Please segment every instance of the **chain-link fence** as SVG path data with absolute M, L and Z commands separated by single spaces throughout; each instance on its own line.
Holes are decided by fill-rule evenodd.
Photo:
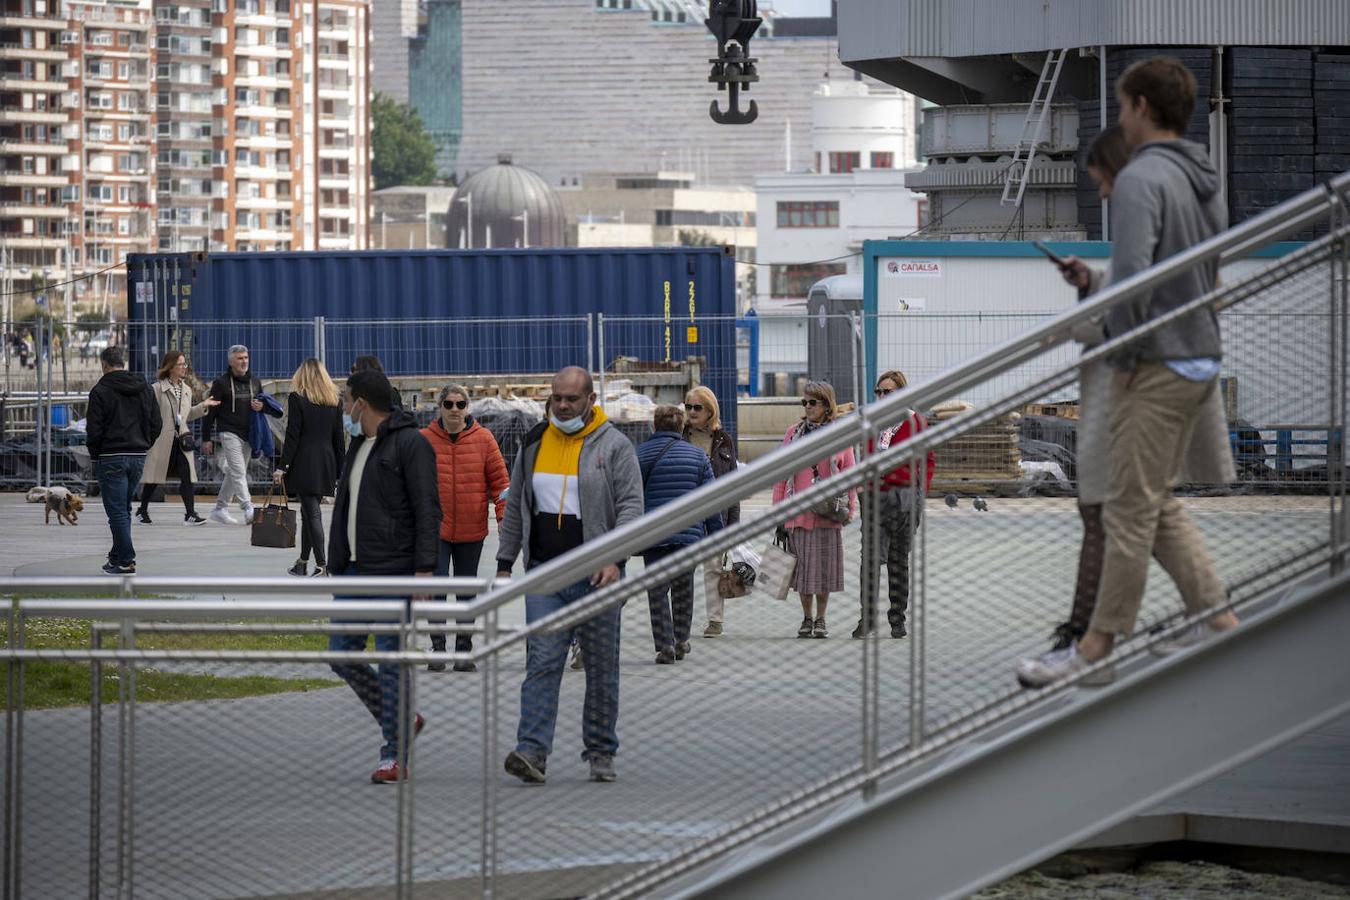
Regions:
M 1171 320 L 1163 319 L 1081 356 L 1067 335 L 1129 289 L 1048 321 L 789 443 L 771 455 L 504 583 L 243 579 L 4 580 L 0 591 L 25 595 L 11 606 L 7 647 L 6 879 L 26 896 L 111 895 L 198 897 L 432 892 L 450 896 L 639 896 L 778 827 L 810 821 L 836 800 L 870 796 L 879 778 L 917 764 L 1046 696 L 1018 687 L 1015 663 L 1050 648 L 1056 624 L 1073 620 L 1088 511 L 1081 495 L 1048 496 L 1029 487 L 995 493 L 973 476 L 958 490 L 922 491 L 924 459 L 934 451 L 938 476 L 1033 405 L 1079 398 L 1081 415 L 1102 415 L 1079 385 L 1091 365 Z M 1222 309 L 1227 383 L 1215 400 L 1325 443 L 1287 444 L 1325 455 L 1316 493 L 1247 494 L 1198 489 L 1183 497 L 1235 611 L 1306 574 L 1340 565 L 1348 533 L 1340 439 L 1346 419 L 1349 226 L 1341 219 L 1329 235 L 1172 315 Z M 124 592 L 400 596 L 429 590 L 484 595 L 452 609 L 430 603 L 95 601 L 33 599 L 64 590 L 110 591 Z M 1112 658 L 1123 665 L 1190 623 L 1176 589 L 1155 563 L 1136 628 Z M 383 738 L 370 709 L 381 710 L 412 777 L 394 784 L 368 784 Z M 378 701 L 357 698 L 328 666 L 359 662 L 391 665 Z M 88 690 L 68 689 L 61 708 L 43 709 L 28 701 L 42 667 L 59 663 Z M 605 343 L 664 349 L 664 321 L 604 324 Z M 737 503 L 740 520 L 693 544 L 670 549 L 674 534 Z M 502 770 L 511 751 L 534 754 L 547 745 L 545 783 L 531 784 Z M 584 757 L 617 737 L 617 781 L 597 784 Z M 472 633 L 472 651 L 429 653 L 430 630 Z M 378 629 L 392 634 L 372 652 L 342 650 L 341 636 Z M 614 561 L 627 561 L 617 584 L 591 591 L 588 577 Z M 652 617 L 670 604 L 674 658 Z M 58 645 L 42 630 L 96 622 Z M 474 663 L 477 671 L 428 671 L 428 663 Z M 912 409 L 939 411 L 917 431 Z M 734 562 L 750 563 L 756 575 L 747 587 Z M 1279 470 L 1267 457 L 1262 478 L 1275 485 Z M 572 636 L 580 638 L 580 669 L 568 654 Z M 1079 469 L 1107 465 L 1096 457 L 1075 460 Z M 624 377 L 605 352 L 607 378 Z M 556 682 L 556 730 L 548 728 Z M 993 379 L 999 392 L 974 393 Z

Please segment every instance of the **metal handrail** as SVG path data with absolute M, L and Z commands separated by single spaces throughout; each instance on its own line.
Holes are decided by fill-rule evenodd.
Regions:
M 652 534 L 674 533 L 770 486 L 810 464 L 853 446 L 858 440 L 860 422 L 865 432 L 898 424 L 910 409 L 925 408 L 959 391 L 1009 371 L 1065 341 L 1072 326 L 1089 321 L 1194 267 L 1227 256 L 1251 253 L 1322 218 L 1350 194 L 1350 171 L 1309 190 L 1245 222 L 1103 290 L 1086 301 L 997 346 L 922 383 L 909 386 L 862 410 L 857 421 L 841 421 L 775 450 L 759 460 L 658 509 L 635 522 L 625 524 L 559 558 L 531 570 L 507 586 L 491 591 L 472 605 L 473 614 L 492 609 L 527 593 L 546 593 L 576 581 L 577 572 L 591 572 L 639 553 L 649 546 Z

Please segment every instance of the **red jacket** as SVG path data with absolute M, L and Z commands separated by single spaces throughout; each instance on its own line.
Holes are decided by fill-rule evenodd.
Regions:
M 452 437 L 438 420 L 420 431 L 436 452 L 437 478 L 442 514 L 440 536 L 442 540 L 454 543 L 467 543 L 484 540 L 488 533 L 487 506 L 493 504 L 498 524 L 504 516 L 506 503 L 503 493 L 509 487 L 509 474 L 495 439 L 487 429 L 471 419 L 465 429 Z
M 927 422 L 921 414 L 914 412 L 911 417 L 901 423 L 891 440 L 889 446 L 894 447 L 927 428 Z M 886 473 L 883 479 L 882 492 L 896 488 L 906 488 L 911 486 L 911 463 L 906 463 Z M 935 451 L 929 450 L 924 466 L 925 477 L 924 486 L 925 493 L 930 489 L 935 467 Z M 869 452 L 875 452 L 875 443 L 869 440 Z

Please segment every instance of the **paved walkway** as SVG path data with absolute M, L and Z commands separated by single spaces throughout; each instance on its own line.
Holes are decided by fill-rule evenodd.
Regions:
M 634 599 L 624 610 L 620 782 L 599 786 L 586 781 L 578 730 L 584 676 L 567 672 L 548 786 L 530 788 L 500 776 L 500 758 L 512 746 L 524 655 L 518 647 L 503 657 L 496 730 L 485 767 L 498 794 L 499 868 L 506 875 L 552 870 L 552 880 L 517 882 L 519 897 L 582 894 L 620 867 L 670 853 L 690 838 L 709 835 L 761 805 L 861 757 L 857 696 L 861 645 L 846 637 L 857 615 L 857 573 L 850 563 L 844 590 L 831 608 L 833 640 L 800 642 L 793 637 L 801 610 L 757 595 L 731 603 L 725 638 L 694 641 L 692 656 L 674 667 L 654 667 L 646 604 Z M 378 731 L 349 691 L 337 689 L 210 703 L 142 704 L 137 710 L 130 797 L 136 808 L 135 881 L 138 897 L 254 896 L 357 888 L 391 881 L 398 790 L 365 783 L 378 748 Z M 1016 690 L 1008 671 L 1013 659 L 1045 645 L 1045 633 L 1066 611 L 1079 526 L 1072 501 L 1035 499 L 992 502 L 987 514 L 929 504 L 926 674 L 930 722 Z M 483 795 L 482 675 L 418 673 L 417 705 L 430 722 L 417 747 L 413 791 L 417 880 L 443 886 L 440 896 L 474 892 Z M 26 897 L 83 894 L 89 846 L 90 724 L 88 710 L 66 709 L 24 715 L 23 872 Z M 1350 722 L 1339 722 L 1173 801 L 1157 811 L 1315 823 L 1350 833 Z M 1309 544 L 1327 527 L 1325 501 L 1300 498 L 1221 498 L 1190 501 L 1223 573 L 1231 580 Z M 155 525 L 135 527 L 140 572 L 150 575 L 204 574 L 222 578 L 219 596 L 228 597 L 231 574 L 283 573 L 294 558 L 292 551 L 251 548 L 244 528 L 183 527 L 175 504 L 154 507 Z M 99 504 L 92 502 L 78 528 L 42 526 L 42 507 L 0 494 L 0 573 L 96 574 L 109 540 Z M 908 733 L 910 641 L 881 642 L 882 745 L 898 746 Z M 105 880 L 114 876 L 118 787 L 118 709 L 103 713 L 102 854 Z M 1157 579 L 1144 616 L 1156 616 L 1176 603 L 1173 591 Z M 257 668 L 212 664 L 218 674 L 257 674 Z M 284 672 L 326 676 L 327 668 L 291 664 Z M 846 532 L 846 557 L 857 559 L 857 528 Z M 518 605 L 506 611 L 507 624 L 523 618 Z M 705 620 L 698 601 L 694 628 Z

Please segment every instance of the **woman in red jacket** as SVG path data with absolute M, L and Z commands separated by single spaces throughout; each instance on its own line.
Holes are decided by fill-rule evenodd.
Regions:
M 488 509 L 493 508 L 499 524 L 505 512 L 509 474 L 494 436 L 467 413 L 469 396 L 466 388 L 453 384 L 442 390 L 437 420 L 421 432 L 433 447 L 437 458 L 438 488 L 443 516 L 440 531 L 441 543 L 436 575 L 447 576 L 452 566 L 455 577 L 476 577 L 484 540 L 488 533 Z M 455 638 L 455 652 L 469 652 L 472 648 L 471 635 L 460 632 Z M 446 641 L 444 633 L 432 633 L 433 652 L 445 652 Z M 454 671 L 476 671 L 473 662 L 456 662 Z M 444 671 L 445 663 L 435 662 L 428 665 L 430 671 Z M 458 596 L 461 601 L 471 600 L 472 596 Z M 473 620 L 461 620 L 461 624 L 471 624 Z
M 863 570 L 860 577 L 862 593 L 859 623 L 852 633 L 852 638 L 862 638 L 875 627 L 876 598 L 880 585 L 880 565 L 886 565 L 889 591 L 888 622 L 892 638 L 906 637 L 906 615 L 909 596 L 910 562 L 914 533 L 921 518 L 925 498 L 932 481 L 935 464 L 935 452 L 930 450 L 922 461 L 904 464 L 884 474 L 880 488 L 879 506 L 880 528 L 880 553 L 870 572 Z M 880 452 L 914 437 L 928 427 L 925 418 L 917 411 L 909 410 L 908 416 L 898 424 L 882 432 L 879 441 L 868 445 L 871 452 Z M 892 370 L 879 376 L 874 392 L 877 401 L 907 386 L 907 379 L 902 373 Z M 914 488 L 915 478 L 922 478 L 922 493 L 917 493 Z M 868 523 L 863 521 L 863 535 L 868 535 Z

